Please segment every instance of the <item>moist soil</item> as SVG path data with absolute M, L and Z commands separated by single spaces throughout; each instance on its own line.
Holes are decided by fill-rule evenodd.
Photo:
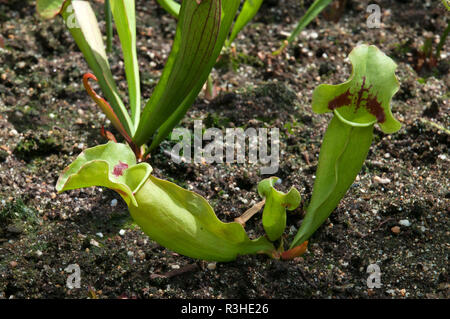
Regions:
M 330 217 L 311 238 L 307 254 L 290 261 L 275 260 L 262 255 L 238 257 L 234 262 L 214 263 L 190 259 L 168 250 L 149 239 L 133 222 L 121 197 L 109 189 L 91 188 L 56 194 L 55 183 L 60 173 L 83 149 L 107 142 L 100 134 L 101 127 L 112 128 L 81 85 L 82 76 L 89 69 L 61 20 L 43 21 L 36 16 L 34 1 L 0 1 L 0 70 L 0 298 L 448 298 L 450 288 L 448 271 L 450 194 L 449 189 L 449 69 L 447 41 L 436 64 L 422 62 L 421 47 L 429 37 L 435 48 L 449 18 L 440 1 L 378 1 L 382 15 L 380 28 L 368 29 L 366 22 L 368 1 L 348 1 L 341 17 L 320 16 L 311 23 L 294 44 L 277 57 L 271 55 L 313 1 L 266 0 L 257 16 L 235 41 L 233 50 L 224 52 L 212 74 L 219 94 L 210 101 L 202 93 L 179 126 L 193 129 L 194 120 L 203 120 L 204 127 L 279 128 L 281 159 L 277 176 L 282 179 L 280 191 L 295 186 L 302 195 L 302 205 L 288 215 L 285 239 L 290 243 L 300 225 L 312 191 L 321 140 L 331 116 L 314 114 L 311 109 L 312 90 L 321 83 L 339 84 L 350 76 L 351 66 L 346 58 L 353 47 L 361 43 L 375 44 L 398 63 L 397 76 L 402 86 L 392 101 L 393 114 L 402 124 L 401 131 L 386 136 L 378 128 L 366 162 L 353 185 Z M 167 140 L 149 159 L 155 175 L 197 192 L 209 200 L 220 220 L 231 221 L 260 200 L 256 190 L 257 182 L 269 176 L 260 174 L 261 165 L 174 163 L 167 153 L 176 142 Z M 175 21 L 153 1 L 137 0 L 138 47 L 143 95 L 146 101 L 156 84 L 170 50 L 175 30 Z M 117 35 L 110 61 L 122 96 L 126 97 L 126 83 Z M 77 263 L 81 270 L 81 288 L 69 289 L 66 285 L 68 274 L 64 268 Z M 381 288 L 369 289 L 367 267 L 377 263 L 381 272 Z M 251 237 L 263 234 L 259 213 L 247 223 L 246 229 Z M 99 18 L 103 20 L 102 3 L 93 2 Z

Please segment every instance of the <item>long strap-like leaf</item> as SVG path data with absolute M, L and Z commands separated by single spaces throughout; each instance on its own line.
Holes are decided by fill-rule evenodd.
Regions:
M 220 28 L 222 0 L 204 0 L 199 4 L 195 1 L 182 1 L 180 15 L 172 51 L 167 61 L 161 78 L 142 114 L 140 124 L 133 139 L 139 145 L 146 143 L 163 123 L 169 119 L 195 87 L 203 84 L 212 68 L 211 61 L 216 62 L 215 50 Z M 225 2 L 234 2 L 238 0 L 228 0 Z
M 316 0 L 309 8 L 299 21 L 295 29 L 288 38 L 283 44 L 280 49 L 274 52 L 273 54 L 276 55 L 282 52 L 286 46 L 293 42 L 304 28 L 327 6 L 333 1 L 331 0 Z
M 263 0 L 246 0 L 243 5 L 242 9 L 234 25 L 230 36 L 226 44 L 229 46 L 234 40 L 238 34 L 253 18 L 257 13 L 262 4 Z
M 121 43 L 124 59 L 126 75 L 128 85 L 131 114 L 134 126 L 137 127 L 140 119 L 141 103 L 141 95 L 140 84 L 139 67 L 137 55 L 136 40 L 136 27 L 135 4 L 135 0 L 111 0 L 111 8 L 118 33 Z
M 106 99 L 111 106 L 120 121 L 123 125 L 128 134 L 132 135 L 134 131 L 133 125 L 126 109 L 121 99 L 119 94 L 109 66 L 102 37 L 94 11 L 88 1 L 74 0 L 66 3 L 61 13 L 72 35 L 83 54 L 89 66 L 93 71 L 104 94 Z
M 170 14 L 175 18 L 178 18 L 180 10 L 180 4 L 179 4 L 173 0 L 156 0 L 162 8 L 163 8 Z
M 199 78 L 195 86 L 185 100 L 180 104 L 176 110 L 164 124 L 160 127 L 156 136 L 153 140 L 149 150 L 155 149 L 161 142 L 165 138 L 169 135 L 172 130 L 180 121 L 185 115 L 197 97 L 203 86 L 222 49 L 224 43 L 227 37 L 240 3 L 239 0 L 227 0 L 226 2 L 222 2 L 222 16 L 220 32 L 212 56 L 209 60 L 207 68 L 208 72 L 203 73 L 201 78 Z

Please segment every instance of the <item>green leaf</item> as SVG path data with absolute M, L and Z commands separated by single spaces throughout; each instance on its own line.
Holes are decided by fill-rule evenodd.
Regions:
M 112 52 L 113 38 L 114 34 L 113 25 L 112 19 L 113 20 L 112 16 L 110 0 L 104 0 L 105 23 L 106 24 L 105 29 L 106 27 L 106 50 L 107 54 Z
M 319 156 L 319 161 L 311 200 L 305 217 L 298 232 L 295 237 L 291 245 L 292 248 L 301 244 L 309 238 L 328 217 L 336 207 L 351 185 L 360 171 L 367 155 L 373 138 L 373 125 L 365 127 L 356 127 L 348 125 L 340 120 L 338 117 L 334 116 L 328 127 L 323 140 Z
M 134 126 L 137 127 L 139 123 L 141 104 L 141 97 L 139 67 L 137 56 L 136 35 L 135 0 L 111 0 L 111 8 L 114 18 L 117 30 L 121 43 L 124 59 L 126 75 L 128 85 L 131 113 Z
M 89 66 L 93 71 L 97 79 L 103 93 L 128 134 L 132 135 L 134 131 L 134 127 L 127 111 L 121 99 L 119 94 L 109 66 L 102 37 L 95 14 L 91 6 L 88 1 L 75 0 L 71 1 L 66 2 L 61 13 L 72 35 L 83 54 Z
M 230 36 L 228 40 L 226 45 L 228 46 L 232 43 L 239 33 L 253 18 L 258 12 L 263 0 L 246 0 L 243 5 L 242 9 L 234 25 Z
M 102 186 L 110 188 L 116 191 L 124 198 L 135 221 L 149 237 L 164 246 L 178 253 L 194 258 L 219 261 L 229 261 L 235 259 L 238 255 L 264 253 L 271 255 L 275 254 L 275 247 L 264 237 L 253 240 L 249 239 L 242 225 L 236 222 L 224 223 L 217 218 L 212 208 L 204 198 L 197 194 L 186 190 L 172 183 L 150 176 L 152 168 L 146 163 L 136 164 L 136 160 L 132 151 L 128 145 L 111 142 L 107 144 L 98 146 L 85 150 L 63 173 L 59 179 L 56 187 L 59 192 L 83 187 Z
M 45 19 L 49 19 L 53 18 L 58 15 L 61 11 L 62 8 L 65 1 L 66 0 L 37 0 L 36 7 L 36 9 L 38 13 L 41 17 Z
M 178 18 L 180 10 L 180 4 L 179 4 L 173 0 L 156 0 L 160 5 L 163 8 L 170 14 L 175 18 Z
M 220 20 L 227 18 L 230 11 L 237 10 L 239 0 L 203 0 L 200 5 L 195 1 L 182 1 L 180 15 L 175 38 L 171 53 L 164 69 L 163 74 L 150 100 L 143 111 L 140 124 L 134 137 L 136 144 L 141 145 L 150 140 L 158 128 L 173 116 L 178 117 L 174 112 L 178 114 L 189 107 L 200 91 L 210 72 L 219 54 L 227 35 L 222 40 L 222 33 L 229 33 L 229 27 Z
M 262 253 L 271 255 L 275 250 L 273 246 L 264 236 L 254 240 L 250 240 L 241 224 L 236 222 L 224 223 L 217 218 L 213 210 L 206 200 L 198 194 L 186 190 L 172 183 L 151 176 L 136 195 L 139 207 L 130 206 L 130 212 L 136 222 L 149 237 L 169 249 L 192 258 L 220 261 L 232 261 L 239 255 Z
M 361 45 L 353 49 L 350 54 L 349 58 L 353 66 L 351 77 L 344 83 L 337 85 L 333 85 L 323 84 L 317 87 L 313 94 L 313 100 L 312 104 L 313 110 L 317 113 L 322 113 L 334 111 L 335 115 L 342 121 L 352 126 L 370 126 L 377 122 L 382 130 L 386 133 L 390 133 L 398 131 L 402 125 L 393 117 L 390 106 L 392 97 L 399 90 L 399 84 L 395 74 L 396 65 L 393 60 L 388 57 L 375 46 Z
M 134 154 L 130 147 L 124 144 L 109 142 L 109 143 L 90 148 L 82 152 L 77 158 L 63 173 L 60 177 L 57 182 L 56 188 L 58 192 L 87 187 L 96 186 L 102 186 L 107 187 L 116 191 L 122 196 L 128 205 L 138 205 L 135 194 L 147 179 L 152 170 L 151 166 L 146 163 L 136 164 L 136 159 Z
M 195 86 L 189 94 L 177 108 L 175 112 L 169 117 L 159 129 L 156 136 L 152 142 L 150 149 L 151 150 L 155 149 L 170 133 L 174 127 L 178 124 L 185 115 L 197 97 L 209 75 L 211 70 L 215 64 L 217 59 L 220 54 L 225 41 L 227 37 L 239 6 L 239 0 L 222 1 L 222 16 L 220 30 L 214 50 L 214 52 L 208 62 L 206 69 L 208 72 L 205 71 L 198 79 Z
M 275 241 L 281 237 L 286 227 L 286 209 L 293 210 L 299 206 L 301 199 L 301 197 L 297 189 L 296 190 L 293 186 L 287 194 L 276 190 L 274 186 L 280 179 L 276 177 L 272 177 L 265 179 L 258 184 L 258 192 L 261 197 L 265 198 L 265 205 L 264 207 L 262 221 L 264 229 L 268 237 L 271 241 Z
M 400 128 L 400 124 L 393 118 L 390 108 L 390 102 L 393 96 L 399 90 L 399 85 L 394 73 L 397 65 L 375 46 L 362 45 L 357 47 L 351 52 L 349 57 L 353 67 L 352 75 L 348 81 L 339 85 L 321 85 L 314 90 L 312 103 L 314 112 L 321 113 L 334 111 L 335 115 L 329 125 L 322 144 L 313 192 L 307 213 L 293 242 L 291 248 L 299 245 L 306 241 L 328 217 L 336 207 L 351 185 L 360 171 L 367 155 L 373 138 L 373 125 L 378 122 L 382 130 L 387 133 L 394 132 Z
M 297 38 L 300 33 L 316 16 L 332 2 L 332 0 L 316 0 L 308 9 L 306 13 L 302 17 L 299 21 L 295 29 L 288 38 L 283 44 L 280 49 L 274 52 L 273 54 L 276 55 L 280 54 L 283 50 Z

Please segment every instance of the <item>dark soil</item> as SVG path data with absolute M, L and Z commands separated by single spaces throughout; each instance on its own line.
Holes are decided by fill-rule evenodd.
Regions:
M 0 298 L 356 298 L 448 298 L 450 290 L 448 258 L 449 246 L 449 104 L 448 43 L 444 46 L 442 58 L 435 67 L 424 67 L 416 73 L 417 54 L 426 37 L 431 35 L 435 44 L 445 28 L 448 15 L 439 1 L 376 1 L 382 9 L 382 27 L 370 30 L 366 25 L 368 1 L 349 1 L 339 22 L 326 21 L 322 16 L 311 23 L 295 43 L 279 57 L 270 56 L 312 2 L 294 0 L 266 1 L 256 18 L 239 36 L 235 43 L 236 55 L 225 54 L 213 74 L 221 93 L 210 102 L 201 95 L 180 126 L 192 128 L 194 119 L 202 119 L 208 127 L 279 127 L 281 132 L 281 164 L 277 174 L 283 181 L 281 189 L 297 186 L 302 195 L 304 205 L 310 199 L 321 140 L 330 116 L 313 114 L 311 110 L 311 91 L 321 83 L 341 83 L 350 75 L 351 67 L 345 59 L 355 45 L 364 42 L 376 45 L 396 61 L 401 89 L 393 101 L 393 115 L 402 122 L 402 130 L 387 136 L 377 129 L 375 139 L 361 173 L 336 210 L 311 239 L 308 253 L 292 261 L 284 262 L 261 256 L 246 256 L 229 263 L 209 263 L 180 256 L 150 241 L 131 220 L 125 204 L 112 190 L 93 188 L 57 194 L 54 187 L 59 174 L 83 149 L 105 142 L 98 132 L 106 119 L 83 89 L 80 78 L 89 68 L 60 20 L 42 21 L 35 16 L 34 1 L 0 1 L 0 34 L 6 48 L 0 48 L 0 270 Z M 231 221 L 259 200 L 255 187 L 261 178 L 258 165 L 226 165 L 174 164 L 165 152 L 173 143 L 166 140 L 150 160 L 156 175 L 199 193 L 209 200 L 221 221 Z M 152 1 L 138 0 L 137 5 L 139 50 L 143 95 L 148 98 L 162 71 L 175 32 L 175 21 Z M 127 92 L 117 37 L 111 64 L 121 90 Z M 81 267 L 81 289 L 66 288 L 67 274 L 64 270 L 71 263 Z M 372 263 L 381 267 L 381 288 L 368 289 L 366 269 Z M 302 207 L 289 214 L 286 237 L 289 242 L 302 222 Z M 251 235 L 260 234 L 262 227 L 258 214 L 245 226 Z M 103 14 L 101 4 L 95 4 L 100 18 Z

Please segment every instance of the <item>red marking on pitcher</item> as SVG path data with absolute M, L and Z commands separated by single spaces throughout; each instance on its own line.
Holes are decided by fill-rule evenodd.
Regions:
M 352 94 L 349 89 L 343 93 L 339 95 L 329 102 L 328 107 L 331 111 L 332 110 L 345 106 L 355 105 L 355 114 L 362 105 L 362 102 L 366 101 L 365 106 L 366 110 L 375 117 L 379 123 L 383 123 L 386 119 L 385 113 L 381 103 L 377 101 L 377 96 L 370 93 L 370 89 L 372 88 L 372 85 L 366 88 L 365 86 L 366 82 L 366 77 L 364 77 L 360 88 L 357 93 Z M 354 97 L 356 97 L 355 103 L 352 103 Z M 366 92 L 367 92 L 367 97 L 364 96 Z
M 381 123 L 385 122 L 386 118 L 384 111 L 381 104 L 378 101 L 376 96 L 371 97 L 370 95 L 368 99 L 367 100 L 366 107 L 367 111 L 376 117 L 378 122 Z
M 341 94 L 329 102 L 328 108 L 331 110 L 333 110 L 340 107 L 345 106 L 351 105 L 352 100 L 351 97 L 350 89 L 347 90 L 347 91 L 342 94 Z
M 123 171 L 127 169 L 129 165 L 123 162 L 119 161 L 119 164 L 115 165 L 113 170 L 113 174 L 117 177 L 118 177 L 123 175 Z

